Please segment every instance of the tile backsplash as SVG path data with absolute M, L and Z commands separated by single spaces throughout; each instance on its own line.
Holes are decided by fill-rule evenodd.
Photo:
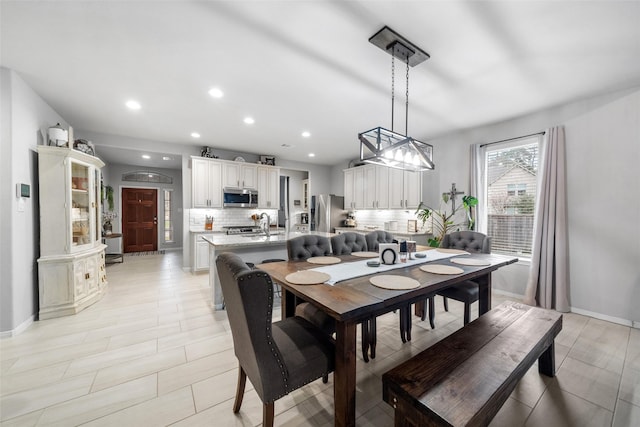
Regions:
M 214 220 L 213 225 L 213 231 L 225 231 L 224 226 L 254 225 L 254 221 L 251 219 L 251 215 L 265 212 L 270 216 L 272 226 L 277 224 L 277 215 L 278 211 L 274 209 L 241 209 L 189 209 L 189 225 L 190 229 L 195 230 L 203 229 L 205 224 L 205 216 L 213 216 Z
M 398 232 L 407 232 L 408 220 L 416 220 L 417 218 L 413 210 L 408 211 L 402 210 L 358 210 L 354 212 L 358 228 L 370 226 L 375 226 L 382 230 L 385 222 L 394 220 L 398 222 Z M 423 228 L 421 221 L 417 220 L 418 232 L 429 232 L 431 228 L 429 222 L 425 223 Z

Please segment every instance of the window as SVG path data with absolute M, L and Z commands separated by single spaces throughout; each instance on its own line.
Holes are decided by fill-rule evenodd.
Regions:
M 492 238 L 492 251 L 528 258 L 532 255 L 532 245 L 535 203 L 537 188 L 538 157 L 540 136 L 522 138 L 508 142 L 487 146 L 485 162 L 486 178 L 486 205 L 483 210 L 487 215 L 487 235 Z
M 167 244 L 174 241 L 174 236 L 172 216 L 172 190 L 167 190 L 163 190 L 164 200 L 164 240 Z

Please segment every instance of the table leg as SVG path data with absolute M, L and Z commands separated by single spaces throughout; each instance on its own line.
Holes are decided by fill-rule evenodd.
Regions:
M 491 308 L 491 273 L 474 280 L 478 283 L 479 287 L 479 315 L 482 315 L 488 312 Z
M 296 299 L 295 295 L 290 292 L 286 291 L 285 287 L 281 287 L 281 318 L 284 319 L 289 317 L 293 317 L 295 315 Z
M 355 394 L 356 382 L 356 324 L 352 323 L 336 322 L 336 346 L 335 361 L 334 384 L 334 398 L 335 412 L 334 425 L 340 427 L 355 426 L 355 412 L 356 398 Z

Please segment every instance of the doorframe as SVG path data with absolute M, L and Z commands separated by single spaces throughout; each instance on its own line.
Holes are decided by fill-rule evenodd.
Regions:
M 161 243 L 164 244 L 164 239 L 161 240 L 160 237 L 163 236 L 164 226 L 160 230 L 160 209 L 162 206 L 162 218 L 164 222 L 164 206 L 160 199 L 160 195 L 162 188 L 155 187 L 151 186 L 135 185 L 127 185 L 119 184 L 119 195 L 118 214 L 120 219 L 119 223 L 120 227 L 120 232 L 123 233 L 122 220 L 122 196 L 123 188 L 148 189 L 154 190 L 157 192 L 156 203 L 157 220 L 158 224 L 157 229 L 157 249 L 161 250 L 166 248 L 161 247 Z M 124 241 L 123 244 L 124 247 Z

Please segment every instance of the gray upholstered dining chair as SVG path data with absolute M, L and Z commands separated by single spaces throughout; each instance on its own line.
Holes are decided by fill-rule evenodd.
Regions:
M 289 260 L 305 260 L 313 256 L 325 256 L 331 254 L 331 246 L 334 241 L 322 236 L 306 235 L 287 240 L 287 249 Z M 336 331 L 335 319 L 328 315 L 313 304 L 305 302 L 296 305 L 295 315 L 302 317 L 309 321 L 328 334 L 332 334 Z M 375 317 L 361 323 L 362 339 L 362 351 L 364 362 L 369 362 L 369 355 L 375 359 L 376 333 L 376 328 Z M 348 239 L 338 239 L 340 246 L 338 250 L 342 253 L 355 251 L 356 247 L 360 250 L 366 250 L 366 242 L 357 237 L 353 237 Z M 363 242 L 365 246 L 362 247 Z
M 286 244 L 287 248 L 288 256 L 290 260 L 301 260 L 316 256 L 326 256 L 331 254 L 331 247 L 330 240 L 326 237 L 314 235 L 304 235 L 287 240 Z
M 365 237 L 367 244 L 368 251 L 372 251 L 374 252 L 378 251 L 380 243 L 393 243 L 397 241 L 391 233 L 381 230 L 376 230 L 366 234 Z
M 331 244 L 334 255 L 349 255 L 353 252 L 364 251 L 368 251 L 368 246 L 365 236 L 359 233 L 351 232 L 345 232 L 331 237 Z M 372 359 L 376 357 L 377 334 L 377 324 L 375 316 L 361 322 L 361 345 L 363 358 L 365 362 L 369 362 L 369 355 Z
M 246 381 L 248 376 L 263 403 L 263 426 L 272 427 L 274 420 L 274 402 L 285 395 L 321 377 L 325 377 L 334 370 L 335 345 L 332 339 L 310 322 L 300 317 L 296 316 L 272 323 L 273 296 L 273 283 L 270 276 L 262 270 L 249 268 L 235 253 L 221 253 L 216 260 L 216 265 L 227 307 L 227 312 L 234 345 L 234 351 L 239 363 L 239 375 L 233 411 L 238 413 L 242 403 Z
M 369 252 L 370 251 L 378 252 L 380 243 L 397 243 L 397 241 L 391 233 L 381 230 L 376 230 L 366 234 L 365 238 Z M 399 327 L 401 339 L 403 343 L 411 340 L 411 304 L 399 308 L 400 323 Z M 375 354 L 376 328 L 375 318 L 370 325 L 373 328 L 369 335 L 373 341 L 373 351 Z M 426 305 L 422 313 L 426 313 L 427 306 Z M 428 307 L 430 307 L 434 304 L 430 303 Z
M 439 246 L 443 248 L 458 249 L 473 253 L 491 253 L 491 238 L 482 233 L 471 231 L 457 231 L 445 235 Z M 466 281 L 442 290 L 437 293 L 443 297 L 445 311 L 448 311 L 448 303 L 447 299 L 450 298 L 464 303 L 464 325 L 469 323 L 471 315 L 471 304 L 478 300 L 479 296 L 479 289 L 478 284 L 472 281 Z
M 331 245 L 334 256 L 335 255 L 349 255 L 353 252 L 367 251 L 368 248 L 365 236 L 359 233 L 353 232 L 347 232 L 330 237 Z
M 294 261 L 305 260 L 314 256 L 326 256 L 331 254 L 331 244 L 329 238 L 323 236 L 309 235 L 304 235 L 287 240 L 286 245 L 289 259 Z M 307 302 L 303 302 L 296 305 L 295 315 L 306 319 L 321 329 L 329 336 L 335 332 L 335 320 L 313 305 Z

